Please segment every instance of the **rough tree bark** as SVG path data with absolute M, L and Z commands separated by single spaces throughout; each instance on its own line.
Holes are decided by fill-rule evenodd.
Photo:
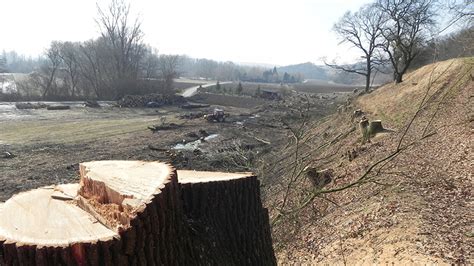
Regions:
M 182 171 L 183 183 L 179 185 L 176 169 L 166 164 L 155 162 L 127 161 L 99 161 L 80 164 L 81 183 L 40 188 L 16 195 L 0 206 L 0 265 L 188 265 L 243 264 L 275 264 L 266 210 L 262 208 L 259 196 L 258 180 L 251 174 L 230 174 Z
M 236 174 L 188 171 L 178 171 L 179 181 L 181 187 L 184 210 L 190 229 L 192 246 L 196 248 L 206 265 L 276 265 L 276 260 L 273 252 L 268 213 L 262 206 L 260 195 L 260 186 L 257 177 L 251 173 L 242 173 Z

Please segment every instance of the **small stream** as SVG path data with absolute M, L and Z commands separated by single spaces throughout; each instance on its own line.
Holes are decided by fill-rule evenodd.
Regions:
M 212 134 L 202 139 L 204 140 L 198 139 L 198 140 L 186 143 L 179 143 L 175 145 L 172 149 L 176 150 L 180 150 L 193 151 L 200 148 L 198 147 L 203 143 L 211 140 L 218 137 L 220 135 L 218 134 Z

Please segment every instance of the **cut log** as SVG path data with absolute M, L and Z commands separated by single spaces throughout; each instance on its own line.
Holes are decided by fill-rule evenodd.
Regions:
M 101 107 L 99 103 L 95 100 L 86 100 L 84 104 L 85 107 L 94 108 L 99 108 Z
M 66 106 L 54 105 L 53 106 L 49 106 L 45 108 L 48 110 L 68 110 L 72 107 L 65 105 Z
M 192 109 L 201 108 L 205 108 L 210 106 L 211 105 L 207 104 L 191 103 L 186 103 L 188 104 L 181 105 L 181 108 L 186 109 Z
M 17 103 L 15 104 L 16 108 L 21 110 L 26 109 L 38 109 L 47 108 L 48 106 L 48 105 L 41 103 L 31 103 L 28 102 L 24 103 Z
M 380 120 L 372 120 L 374 121 L 370 121 L 368 130 L 370 135 L 373 136 L 377 134 L 378 133 L 384 132 L 384 129 L 382 125 L 382 121 Z
M 182 184 L 178 184 L 177 171 L 165 163 L 134 161 L 97 161 L 80 164 L 81 183 L 46 187 L 16 195 L 0 206 L 0 265 L 197 265 L 222 264 L 231 265 L 244 264 L 275 265 L 275 259 L 272 247 L 267 211 L 261 205 L 257 178 L 251 173 L 237 174 L 179 171 Z
M 228 173 L 191 171 L 179 170 L 178 177 L 182 192 L 184 211 L 189 225 L 192 244 L 194 251 L 205 265 L 277 265 L 272 245 L 268 212 L 262 205 L 260 197 L 260 186 L 257 177 L 251 173 Z

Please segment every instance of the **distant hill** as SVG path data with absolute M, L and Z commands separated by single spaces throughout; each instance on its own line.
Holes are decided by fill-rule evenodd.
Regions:
M 310 62 L 285 66 L 276 68 L 280 74 L 286 72 L 293 75 L 299 73 L 303 75 L 304 79 L 309 80 L 316 80 L 348 85 L 365 85 L 365 77 L 357 74 L 344 72 L 344 71 L 334 69 L 324 65 L 316 65 Z M 373 84 L 382 84 L 387 82 L 391 80 L 391 75 L 387 74 L 377 73 Z M 385 69 L 386 73 L 390 73 L 390 70 Z M 352 66 L 345 66 L 349 68 Z
M 330 80 L 326 70 L 328 68 L 324 66 L 318 66 L 310 62 L 306 62 L 306 63 L 297 64 L 293 65 L 285 66 L 277 68 L 278 73 L 282 73 L 286 72 L 290 74 L 294 74 L 299 73 L 303 75 L 305 79 L 315 79 L 328 81 Z

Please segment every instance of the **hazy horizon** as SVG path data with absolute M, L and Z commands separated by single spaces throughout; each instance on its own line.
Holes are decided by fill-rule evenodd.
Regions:
M 231 61 L 246 65 L 257 65 L 280 66 L 310 62 L 321 64 L 320 59 L 326 56 L 330 59 L 337 58 L 341 62 L 353 62 L 358 56 L 358 51 L 343 45 L 338 45 L 339 41 L 331 30 L 334 23 L 348 10 L 354 11 L 364 4 L 372 1 L 366 0 L 345 1 L 341 0 L 319 0 L 315 1 L 297 0 L 290 3 L 286 1 L 266 1 L 253 2 L 249 0 L 239 1 L 215 1 L 211 0 L 199 1 L 156 1 L 138 0 L 131 2 L 131 8 L 134 15 L 140 14 L 146 43 L 158 49 L 160 54 L 176 54 L 187 55 L 194 58 L 204 58 L 220 61 Z M 10 51 L 14 50 L 21 54 L 34 57 L 40 55 L 53 40 L 64 41 L 84 41 L 99 36 L 98 28 L 94 20 L 97 14 L 96 0 L 76 1 L 46 0 L 41 1 L 18 0 L 1 3 L 2 9 L 7 10 L 0 18 L 0 24 L 9 26 L 2 29 L 3 40 L 0 44 L 0 50 Z M 97 1 L 100 6 L 105 7 L 110 1 Z

